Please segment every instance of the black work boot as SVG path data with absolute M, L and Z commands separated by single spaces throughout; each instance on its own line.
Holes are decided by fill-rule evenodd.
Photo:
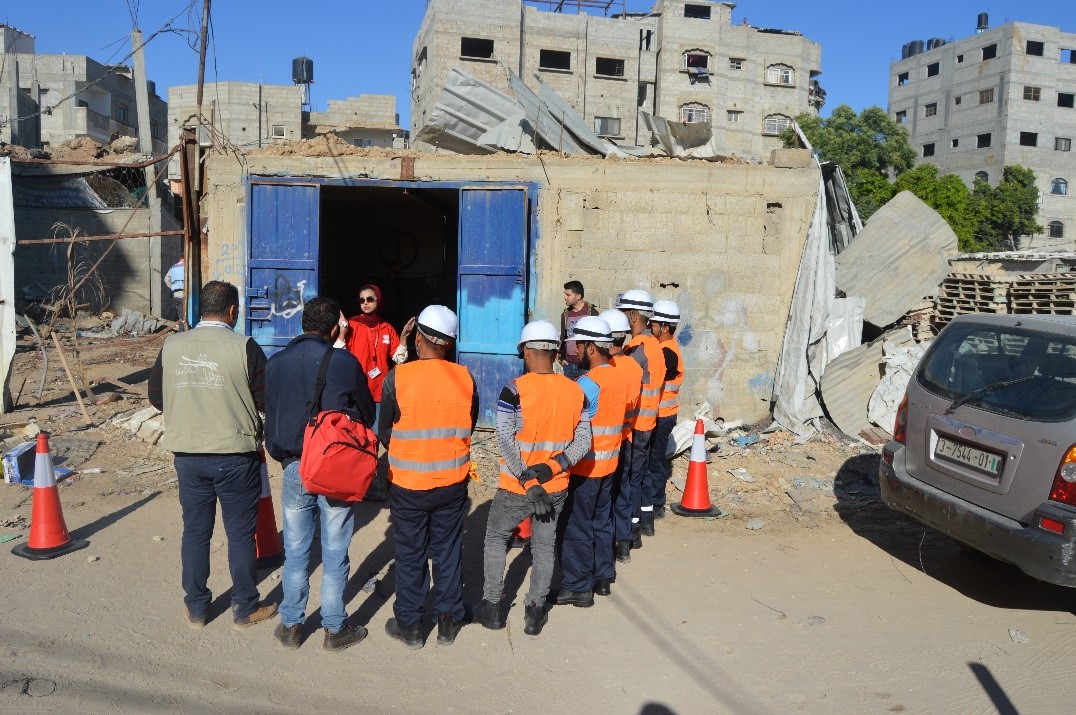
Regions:
M 604 596 L 609 596 L 611 593 L 611 585 L 612 581 L 609 579 L 599 579 L 594 582 L 594 587 L 593 591 L 595 595 Z
M 281 622 L 275 627 L 273 635 L 285 648 L 292 649 L 296 649 L 300 647 L 301 643 L 301 624 L 295 624 L 291 626 L 286 626 Z
M 422 648 L 424 644 L 421 629 L 422 624 L 421 619 L 409 627 L 405 628 L 400 627 L 395 618 L 390 618 L 386 623 L 385 627 L 386 633 L 390 636 L 403 642 L 408 649 L 416 650 Z
M 664 505 L 659 506 L 654 506 L 653 511 L 653 515 L 654 519 L 664 519 L 666 514 L 666 509 Z
M 528 603 L 525 608 L 525 618 L 524 633 L 529 635 L 536 636 L 541 632 L 548 619 L 548 615 L 543 605 Z
M 632 529 L 632 539 L 629 546 L 633 549 L 640 549 L 643 545 L 641 528 L 639 524 L 635 524 Z
M 499 630 L 505 628 L 505 620 L 503 616 L 500 603 L 487 600 L 483 600 L 475 610 L 473 616 L 473 620 L 489 630 Z
M 631 559 L 630 553 L 632 546 L 632 541 L 617 541 L 616 546 L 615 557 L 618 562 L 623 563 L 630 563 Z
M 440 614 L 438 617 L 438 629 L 437 644 L 442 645 L 451 645 L 459 632 L 465 624 L 465 621 L 455 621 L 449 614 Z
M 594 606 L 594 595 L 592 591 L 580 592 L 573 592 L 562 588 L 555 600 L 557 605 L 571 605 L 584 608 Z
M 331 633 L 326 627 L 324 638 L 323 649 L 327 651 L 338 651 L 343 650 L 362 641 L 367 636 L 368 630 L 362 627 L 345 624 L 337 633 Z
M 642 535 L 649 536 L 655 536 L 655 525 L 653 512 L 643 512 L 640 519 L 639 526 Z

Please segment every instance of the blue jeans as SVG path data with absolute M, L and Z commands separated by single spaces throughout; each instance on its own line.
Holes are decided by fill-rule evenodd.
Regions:
M 671 462 L 666 456 L 672 431 L 676 424 L 677 417 L 675 416 L 659 417 L 656 428 L 653 434 L 649 460 L 649 466 L 643 493 L 642 507 L 655 506 L 664 507 L 666 502 L 666 486 L 671 474 Z
M 256 610 L 259 597 L 256 581 L 256 561 L 255 532 L 261 491 L 260 462 L 257 453 L 231 455 L 215 454 L 176 454 L 174 460 L 178 481 L 183 523 L 181 546 L 182 578 L 186 606 L 192 615 L 204 615 L 212 599 L 212 594 L 207 586 L 210 569 L 210 542 L 214 528 L 217 500 L 221 505 L 222 518 L 228 541 L 228 556 L 232 585 L 232 607 L 234 618 L 243 618 Z
M 643 484 L 647 474 L 653 430 L 647 431 L 633 430 L 633 439 L 627 450 L 622 449 L 621 455 L 619 491 L 615 495 L 614 510 L 615 537 L 617 541 L 631 540 L 633 526 L 638 522 L 641 511 Z
M 320 536 L 323 571 L 321 591 L 322 625 L 332 633 L 340 632 L 347 618 L 343 598 L 350 568 L 348 551 L 354 529 L 353 503 L 334 500 L 307 492 L 303 486 L 299 474 L 299 462 L 295 461 L 284 468 L 282 496 L 285 554 L 282 577 L 283 599 L 280 605 L 281 622 L 288 627 L 304 622 L 309 592 L 309 558 L 314 533 L 316 513 L 320 513 Z

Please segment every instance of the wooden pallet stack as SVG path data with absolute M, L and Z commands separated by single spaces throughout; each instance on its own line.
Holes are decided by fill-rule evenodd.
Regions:
M 1010 286 L 1009 299 L 1010 312 L 1014 314 L 1039 314 L 1072 315 L 1076 314 L 1076 275 L 1060 273 L 1052 274 L 1031 274 L 1017 276 Z
M 956 316 L 971 313 L 986 313 L 1003 314 L 1009 312 L 1009 285 L 1016 278 L 1009 276 L 956 273 L 950 273 L 943 281 L 936 303 L 932 322 L 935 330 L 939 331 Z

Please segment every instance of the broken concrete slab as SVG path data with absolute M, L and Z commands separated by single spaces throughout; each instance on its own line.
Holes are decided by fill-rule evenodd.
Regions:
M 811 166 L 812 155 L 810 150 L 798 148 L 779 148 L 771 151 L 770 163 L 776 168 L 786 168 L 790 169 L 805 168 Z
M 893 325 L 913 306 L 927 296 L 934 296 L 949 270 L 949 259 L 958 254 L 957 237 L 944 218 L 912 193 L 905 191 L 900 193 L 875 213 L 864 228 L 836 259 L 836 285 L 845 295 L 862 297 L 866 300 L 864 320 L 878 327 Z

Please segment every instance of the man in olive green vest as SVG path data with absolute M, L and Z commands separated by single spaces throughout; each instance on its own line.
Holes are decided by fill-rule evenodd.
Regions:
M 239 310 L 238 288 L 228 283 L 213 280 L 202 288 L 200 296 L 201 320 L 194 329 L 168 337 L 149 377 L 149 402 L 164 412 L 165 434 L 161 446 L 174 453 L 184 528 L 181 547 L 182 574 L 187 622 L 193 628 L 203 628 L 212 595 L 207 586 L 210 569 L 210 541 L 214 528 L 216 504 L 219 500 L 228 543 L 228 555 L 232 584 L 233 625 L 240 630 L 276 615 L 277 605 L 260 602 L 256 579 L 255 531 L 261 490 L 259 448 L 264 408 L 264 352 L 254 340 L 234 332 Z

